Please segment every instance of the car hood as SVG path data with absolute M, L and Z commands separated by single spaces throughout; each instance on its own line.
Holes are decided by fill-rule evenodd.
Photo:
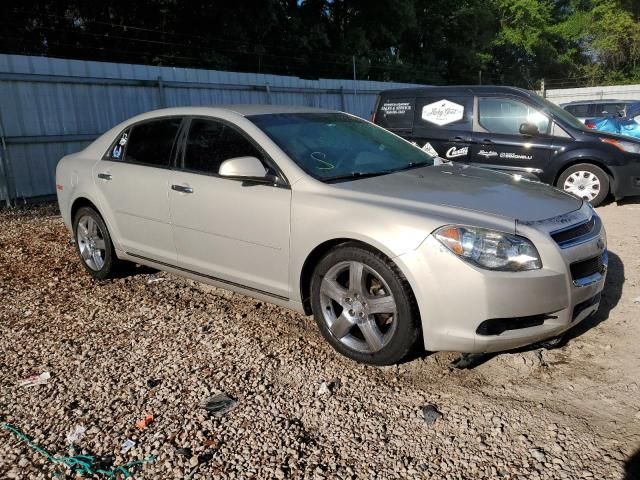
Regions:
M 579 209 L 582 205 L 582 200 L 544 184 L 523 179 L 510 175 L 460 164 L 446 164 L 440 166 L 426 167 L 341 183 L 335 185 L 355 192 L 382 197 L 391 202 L 403 201 L 438 205 L 474 211 L 527 222 L 547 219 Z

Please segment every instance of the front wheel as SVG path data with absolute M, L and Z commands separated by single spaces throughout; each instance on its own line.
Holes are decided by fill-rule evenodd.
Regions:
M 311 284 L 311 300 L 314 316 L 322 334 L 337 351 L 356 361 L 376 365 L 387 365 L 400 362 L 415 346 L 419 337 L 418 316 L 414 299 L 407 281 L 395 265 L 384 256 L 359 247 L 347 244 L 332 251 L 321 260 L 314 271 Z
M 76 241 L 76 250 L 83 265 L 89 274 L 96 279 L 104 279 L 112 277 L 118 262 L 112 242 L 107 228 L 102 218 L 97 211 L 90 207 L 81 207 L 75 215 L 73 223 L 73 229 Z
M 559 188 L 591 203 L 594 207 L 600 205 L 609 193 L 609 176 L 599 167 L 592 164 L 578 164 L 570 167 L 561 174 L 556 185 Z

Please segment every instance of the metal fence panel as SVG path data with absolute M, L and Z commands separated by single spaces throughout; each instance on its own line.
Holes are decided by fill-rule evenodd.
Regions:
M 377 93 L 383 89 L 409 87 L 416 85 L 387 82 L 339 80 L 331 79 L 307 80 L 298 77 L 100 62 L 0 54 L 0 196 L 0 200 L 29 198 L 55 194 L 55 166 L 62 156 L 82 149 L 94 138 L 114 125 L 137 114 L 162 107 L 216 105 L 238 103 L 302 105 L 347 111 L 365 118 L 371 114 Z
M 561 89 L 551 89 L 546 91 L 546 98 L 557 104 L 568 103 L 574 101 L 603 100 L 603 99 L 640 100 L 640 85 L 619 85 L 617 86 L 605 86 Z

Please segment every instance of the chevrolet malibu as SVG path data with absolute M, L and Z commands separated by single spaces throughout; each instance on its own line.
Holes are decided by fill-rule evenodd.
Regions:
M 607 268 L 606 233 L 598 216 L 587 202 L 551 187 L 506 174 L 441 161 L 382 128 L 345 113 L 306 108 L 259 106 L 233 106 L 224 108 L 176 108 L 144 113 L 113 128 L 80 152 L 61 159 L 56 172 L 58 200 L 64 221 L 74 237 L 77 253 L 87 272 L 96 279 L 109 278 L 123 261 L 143 264 L 241 293 L 314 316 L 322 335 L 337 351 L 360 362 L 382 365 L 399 362 L 416 347 L 472 353 L 502 351 L 556 337 L 598 310 Z

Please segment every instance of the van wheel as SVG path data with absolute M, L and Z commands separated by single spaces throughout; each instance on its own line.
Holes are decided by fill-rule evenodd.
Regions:
M 105 223 L 97 211 L 90 207 L 81 207 L 75 215 L 73 222 L 73 229 L 76 242 L 76 249 L 79 257 L 83 265 L 89 274 L 96 279 L 100 280 L 113 277 L 119 262 L 116 256 L 114 248 L 108 231 Z
M 555 186 L 577 197 L 590 202 L 594 207 L 600 205 L 608 195 L 610 182 L 607 173 L 596 165 L 583 163 L 571 166 L 562 173 Z
M 323 336 L 340 353 L 359 362 L 377 365 L 387 365 L 400 362 L 413 350 L 420 336 L 419 317 L 415 301 L 407 281 L 393 263 L 382 255 L 366 250 L 355 244 L 345 244 L 326 255 L 317 265 L 311 281 L 311 302 L 315 319 Z

